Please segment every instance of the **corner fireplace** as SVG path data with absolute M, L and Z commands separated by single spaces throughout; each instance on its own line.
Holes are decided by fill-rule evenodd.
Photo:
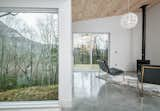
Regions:
M 145 55 L 146 51 L 145 53 L 146 43 L 146 9 L 148 5 L 144 5 L 140 7 L 142 10 L 142 60 L 137 60 L 137 72 L 140 72 L 141 70 L 141 66 L 144 64 L 150 64 L 150 60 L 146 60 Z

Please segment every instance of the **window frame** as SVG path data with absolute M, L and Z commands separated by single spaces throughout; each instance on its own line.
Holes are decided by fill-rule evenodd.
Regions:
M 107 45 L 109 45 L 108 50 L 108 65 L 110 65 L 110 55 L 111 41 L 111 33 L 109 32 L 73 32 L 72 35 L 73 39 L 73 43 L 71 43 L 74 44 L 74 34 L 107 34 L 108 36 L 108 40 L 109 44 Z M 72 45 L 72 48 L 74 52 L 74 46 Z M 73 54 L 73 56 L 74 56 L 74 55 Z M 74 64 L 74 63 L 73 62 L 73 64 Z
M 58 100 L 46 100 L 42 101 L 21 101 L 5 102 L 0 102 L 0 110 L 2 109 L 6 109 L 7 107 L 7 109 L 11 108 L 12 109 L 27 108 L 42 108 L 43 106 L 46 107 L 59 108 L 58 104 Z M 19 7 L 5 7 L 1 8 L 0 6 L 0 12 L 4 12 L 8 13 L 6 12 L 21 13 L 51 13 L 55 14 L 54 13 L 58 14 L 59 17 L 58 8 L 29 8 L 23 7 L 25 8 L 21 7 L 23 8 Z M 59 51 L 59 46 L 58 49 Z M 52 104 L 53 106 L 50 105 Z M 58 24 L 59 26 L 59 23 Z M 58 32 L 59 34 L 59 31 Z
M 53 107 L 51 108 L 64 107 L 71 107 L 72 105 L 72 61 L 72 37 L 71 35 L 72 31 L 71 26 L 72 26 L 71 7 L 71 0 L 52 0 L 54 1 L 48 0 L 39 0 L 38 2 L 35 0 L 27 0 L 29 1 L 24 0 L 18 1 L 20 0 L 12 0 L 14 1 L 6 0 L 0 0 L 1 4 L 0 3 L 0 8 L 4 10 L 6 8 L 24 8 L 33 9 L 31 8 L 38 9 L 55 9 L 55 7 L 58 11 L 59 12 L 58 15 L 59 21 L 58 19 L 59 27 L 58 25 L 59 33 L 58 31 L 59 37 L 59 58 L 58 56 L 59 64 L 59 90 L 59 100 L 57 101 L 50 101 L 46 102 L 42 101 L 35 101 L 34 107 L 39 108 L 50 108 L 51 104 L 52 104 Z M 3 109 L 14 109 L 16 106 L 16 109 L 29 109 L 33 108 L 33 103 L 31 106 L 30 101 L 28 102 L 26 101 L 23 105 L 24 101 L 20 102 L 0 102 L 0 110 Z M 65 74 L 68 73 L 68 75 Z M 65 56 L 64 54 L 65 51 Z M 40 105 L 43 104 L 42 106 Z

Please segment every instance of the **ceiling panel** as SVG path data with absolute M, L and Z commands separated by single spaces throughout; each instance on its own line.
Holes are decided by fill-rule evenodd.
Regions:
M 128 0 L 72 0 L 72 13 L 73 21 L 78 21 L 91 19 L 100 18 L 111 16 L 120 15 L 126 13 L 128 10 Z M 139 7 L 143 5 L 144 4 L 149 4 L 149 8 L 150 7 L 159 3 L 160 3 L 160 0 L 130 0 L 130 11 L 136 12 L 139 11 Z

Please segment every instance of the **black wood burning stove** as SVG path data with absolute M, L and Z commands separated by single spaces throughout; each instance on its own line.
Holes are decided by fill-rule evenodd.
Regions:
M 147 5 L 142 5 L 144 6 L 140 7 L 142 10 L 142 60 L 137 60 L 137 72 L 141 71 L 141 66 L 144 64 L 150 64 L 150 60 L 146 60 L 145 58 L 145 54 L 146 42 L 146 9 Z
M 150 64 L 150 60 L 137 60 L 137 72 L 141 72 L 141 66 L 144 64 Z

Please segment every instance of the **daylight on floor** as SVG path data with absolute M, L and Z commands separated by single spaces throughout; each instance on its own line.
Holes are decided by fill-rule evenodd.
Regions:
M 160 1 L 158 0 L 38 0 L 0 0 L 0 111 L 160 111 L 160 51 L 159 49 L 160 45 Z

